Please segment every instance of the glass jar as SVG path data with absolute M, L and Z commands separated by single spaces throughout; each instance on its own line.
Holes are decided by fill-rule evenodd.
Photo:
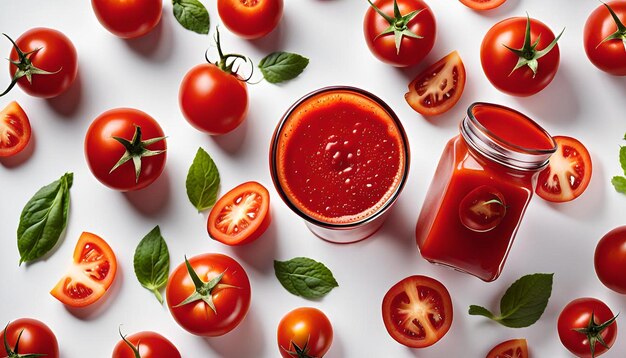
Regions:
M 460 124 L 460 134 L 447 143 L 426 196 L 416 227 L 416 239 L 421 255 L 430 262 L 445 265 L 473 275 L 485 281 L 494 281 L 500 274 L 527 206 L 535 190 L 538 173 L 547 166 L 549 158 L 556 150 L 556 143 L 546 131 L 525 115 L 503 106 L 486 103 L 474 103 L 468 108 L 467 116 Z

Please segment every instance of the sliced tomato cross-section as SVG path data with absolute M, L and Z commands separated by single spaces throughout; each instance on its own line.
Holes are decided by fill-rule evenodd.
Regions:
M 526 339 L 513 339 L 501 343 L 496 346 L 488 353 L 487 358 L 529 358 L 528 352 L 527 343 Z
M 111 285 L 115 277 L 117 269 L 117 263 L 115 255 L 111 248 L 103 239 L 96 235 L 88 232 L 83 232 L 80 237 L 74 251 L 72 265 L 68 271 L 59 281 L 50 293 L 61 302 L 72 307 L 83 307 L 92 304 L 101 298 L 106 292 Z
M 25 148 L 31 137 L 31 128 L 29 120 L 26 114 L 17 102 L 13 101 L 6 106 L 0 113 L 0 157 L 8 157 L 17 154 Z

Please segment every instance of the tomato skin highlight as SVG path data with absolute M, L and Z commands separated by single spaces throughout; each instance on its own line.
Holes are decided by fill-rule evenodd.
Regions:
M 31 127 L 28 117 L 20 105 L 15 101 L 11 101 L 0 113 L 0 157 L 10 157 L 19 153 L 26 147 L 30 140 L 31 136 Z
M 181 358 L 181 354 L 171 341 L 156 332 L 144 331 L 127 336 L 126 339 L 138 349 L 140 354 L 140 358 Z M 136 358 L 135 354 L 132 349 L 124 340 L 120 340 L 114 348 L 112 358 Z
M 282 18 L 284 5 L 283 0 L 217 0 L 217 6 L 219 15 L 224 25 L 232 32 L 238 36 L 245 39 L 256 39 L 265 36 L 275 29 Z
M 333 331 L 332 324 L 324 313 L 316 308 L 308 307 L 300 307 L 291 311 L 284 316 L 279 323 L 277 333 L 278 348 L 280 353 L 283 358 L 292 358 L 295 356 L 288 352 L 295 352 L 295 344 L 300 348 L 308 347 L 306 352 L 308 356 L 321 358 L 326 354 L 332 345 L 333 337 Z
M 626 226 L 620 226 L 610 231 L 601 238 L 596 247 L 594 257 L 594 265 L 596 273 L 601 282 L 608 288 L 620 294 L 626 294 L 626 275 L 624 275 L 626 268 Z
M 564 307 L 558 318 L 557 327 L 559 337 L 564 347 L 568 349 L 571 353 L 580 358 L 591 358 L 592 356 L 588 339 L 585 334 L 575 331 L 575 329 L 584 328 L 589 324 L 592 313 L 594 314 L 594 323 L 601 324 L 613 318 L 614 314 L 606 304 L 599 300 L 594 298 L 580 298 L 572 301 Z M 617 323 L 615 322 L 601 332 L 601 336 L 606 344 L 611 347 L 615 341 L 617 334 Z M 598 342 L 595 346 L 595 358 L 603 354 L 608 350 Z
M 468 7 L 472 9 L 481 11 L 494 9 L 500 6 L 506 2 L 506 0 L 458 0 L 463 4 Z
M 512 339 L 501 343 L 496 346 L 487 354 L 487 358 L 529 358 L 527 343 L 526 339 Z
M 29 354 L 41 354 L 48 358 L 59 358 L 59 347 L 56 337 L 50 328 L 45 324 L 39 320 L 28 318 L 22 318 L 9 322 L 7 327 L 0 335 L 0 342 L 4 342 L 6 334 L 6 339 L 11 350 L 15 353 L 15 345 L 20 334 L 23 331 L 19 341 L 19 351 L 20 357 Z M 3 346 L 0 349 L 3 355 L 10 356 Z
M 612 75 L 619 76 L 626 76 L 626 49 L 624 43 L 618 39 L 611 40 L 604 43 L 602 41 L 617 30 L 615 22 L 607 8 L 603 5 L 599 5 L 589 16 L 585 24 L 583 41 L 586 53 L 590 61 L 599 69 Z M 606 3 L 611 7 L 623 24 L 626 24 L 626 2 L 622 1 L 610 1 Z
M 162 12 L 162 0 L 92 0 L 91 3 L 96 16 L 104 28 L 116 36 L 121 38 L 128 39 L 140 37 L 152 31 L 160 21 Z
M 180 86 L 179 97 L 180 108 L 184 116 L 191 125 L 201 131 L 211 135 L 219 135 L 232 131 L 242 123 L 247 113 L 248 103 L 247 85 L 238 75 L 226 73 L 215 65 L 206 63 L 195 66 L 186 74 Z
M 41 49 L 28 57 L 36 68 L 51 72 L 60 71 L 57 73 L 44 75 L 32 74 L 32 85 L 25 76 L 20 78 L 17 83 L 22 90 L 31 96 L 43 98 L 50 98 L 58 96 L 67 91 L 74 81 L 78 73 L 77 54 L 76 50 L 70 39 L 59 31 L 47 28 L 34 28 L 25 32 L 15 42 L 24 53 Z M 8 58 L 13 61 L 20 61 L 17 52 L 13 47 Z M 10 76 L 12 79 L 19 68 L 9 62 L 9 70 Z

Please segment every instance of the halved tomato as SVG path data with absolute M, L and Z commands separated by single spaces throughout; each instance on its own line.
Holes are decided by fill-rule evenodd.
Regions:
M 573 200 L 582 194 L 589 184 L 592 174 L 592 161 L 589 153 L 583 144 L 576 139 L 565 136 L 554 137 L 558 147 L 557 151 L 551 156 L 549 166 L 539 174 L 538 182 L 536 192 L 539 196 L 548 201 L 555 202 L 565 202 Z
M 448 332 L 453 320 L 453 308 L 449 292 L 440 282 L 430 277 L 417 275 L 405 278 L 393 286 L 384 297 L 382 304 L 382 314 L 385 327 L 392 338 L 403 345 L 413 348 L 420 348 L 427 347 L 437 342 Z
M 268 227 L 271 220 L 269 207 L 270 201 L 269 193 L 264 186 L 256 182 L 246 182 L 236 187 L 220 198 L 214 206 L 208 218 L 207 227 L 210 237 L 225 244 L 233 246 L 247 244 L 257 239 Z
M 453 51 L 433 65 L 420 73 L 408 86 L 409 91 L 405 95 L 405 99 L 412 108 L 419 113 L 426 116 L 439 115 L 451 109 L 460 99 L 464 90 L 466 79 L 466 74 L 463 62 L 457 51 Z
M 503 4 L 506 0 L 461 0 L 459 1 L 468 7 L 469 7 L 475 10 L 488 10 L 496 8 Z
M 88 232 L 83 232 L 80 237 L 74 251 L 73 258 L 73 263 L 66 275 L 62 277 L 50 293 L 56 298 L 64 304 L 73 307 L 83 307 L 92 304 L 101 298 L 106 292 L 111 285 L 115 277 L 117 269 L 117 263 L 115 254 L 110 247 L 103 239 L 96 235 Z
M 528 352 L 527 343 L 526 339 L 513 339 L 501 343 L 496 346 L 487 354 L 487 358 L 529 358 Z
M 18 103 L 14 101 L 6 106 L 0 113 L 0 157 L 7 157 L 12 156 L 22 151 L 26 146 L 30 140 L 31 136 L 31 129 L 29 120 L 26 114 Z

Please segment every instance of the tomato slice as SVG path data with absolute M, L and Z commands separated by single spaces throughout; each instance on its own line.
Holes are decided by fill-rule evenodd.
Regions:
M 475 10 L 488 10 L 496 8 L 503 4 L 506 0 L 461 0 L 459 1 L 468 7 L 469 7 Z
M 0 113 L 0 157 L 7 157 L 12 156 L 22 151 L 26 146 L 30 140 L 31 136 L 31 128 L 29 120 L 25 112 L 17 102 L 13 101 L 6 106 Z
M 408 86 L 409 90 L 405 95 L 405 99 L 412 108 L 419 113 L 426 116 L 430 116 L 442 114 L 452 108 L 460 99 L 464 90 L 466 79 L 466 74 L 463 62 L 457 51 L 453 51 L 442 59 L 419 74 Z
M 513 339 L 501 343 L 496 346 L 488 353 L 486 358 L 527 358 L 529 357 L 526 339 Z
M 557 151 L 551 156 L 549 166 L 540 173 L 536 190 L 537 194 L 544 199 L 553 202 L 565 202 L 573 200 L 582 194 L 588 186 L 592 175 L 592 161 L 589 153 L 583 144 L 574 138 L 563 136 L 554 137 L 558 147 Z
M 74 251 L 73 258 L 73 263 L 66 275 L 62 277 L 50 293 L 56 298 L 64 304 L 73 307 L 83 307 L 92 304 L 101 298 L 106 292 L 111 285 L 115 277 L 117 269 L 117 263 L 115 254 L 110 247 L 103 239 L 96 235 L 88 232 L 83 232 L 80 237 Z
M 408 277 L 399 282 L 390 289 L 384 297 L 382 304 L 382 313 L 385 326 L 391 337 L 403 345 L 414 348 L 420 348 L 427 347 L 437 342 L 448 332 L 453 320 L 453 309 L 449 291 L 438 281 L 430 277 L 417 275 Z
M 220 198 L 214 206 L 208 218 L 207 227 L 210 237 L 225 244 L 235 246 L 249 243 L 257 239 L 268 227 L 271 221 L 269 209 L 270 200 L 269 193 L 264 186 L 256 182 L 246 182 L 236 187 Z

